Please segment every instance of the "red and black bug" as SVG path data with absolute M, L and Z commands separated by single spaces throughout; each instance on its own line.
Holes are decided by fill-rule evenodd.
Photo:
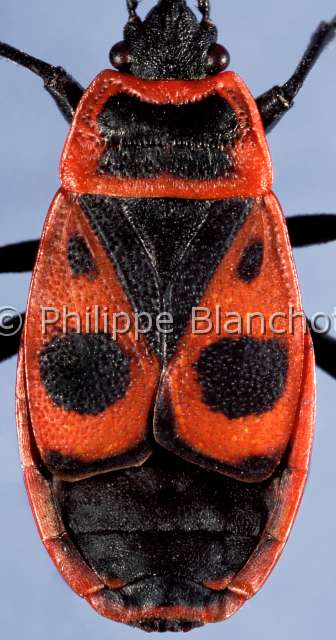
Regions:
M 216 42 L 217 30 L 210 20 L 208 2 L 200 1 L 201 23 L 182 0 L 161 0 L 142 23 L 136 14 L 137 2 L 131 0 L 124 41 L 112 48 L 110 59 L 119 71 L 103 71 L 85 92 L 67 73 L 2 44 L 0 53 L 38 73 L 72 127 L 62 156 L 61 187 L 50 209 L 36 263 L 19 359 L 17 394 L 19 439 L 26 486 L 41 537 L 52 559 L 70 586 L 104 616 L 147 630 L 180 631 L 228 618 L 261 588 L 283 549 L 299 506 L 307 476 L 314 425 L 315 391 L 313 348 L 301 317 L 292 334 L 282 323 L 290 306 L 297 314 L 303 312 L 285 222 L 272 188 L 272 170 L 265 134 L 289 108 L 319 54 L 335 34 L 336 21 L 321 24 L 293 77 L 282 87 L 275 87 L 255 101 L 238 75 L 226 70 L 230 54 Z M 196 335 L 192 326 L 192 309 L 202 307 L 215 316 L 218 309 L 235 311 L 242 317 L 256 310 L 267 320 L 279 313 L 281 332 L 255 330 L 233 337 L 221 322 L 219 330 Z M 97 308 L 153 321 L 137 340 L 130 331 L 113 337 L 100 316 L 95 330 L 86 327 L 87 309 Z M 319 228 L 320 239 L 330 239 L 329 219 L 292 221 L 292 244 L 309 244 Z M 70 307 L 75 312 L 65 332 L 61 318 L 41 328 L 41 309 Z M 156 319 L 164 313 L 173 317 L 173 332 L 159 332 Z M 320 364 L 330 368 L 320 343 L 315 345 Z M 32 260 L 35 245 L 27 245 L 26 260 Z M 6 339 L 3 356 L 16 346 Z

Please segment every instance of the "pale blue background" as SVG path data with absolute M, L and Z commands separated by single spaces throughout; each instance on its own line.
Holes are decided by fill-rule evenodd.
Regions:
M 228 640 L 284 639 L 313 640 L 318 635 L 332 637 L 335 632 L 336 517 L 335 513 L 336 457 L 335 405 L 336 382 L 319 373 L 317 436 L 311 475 L 303 506 L 284 556 L 262 592 L 231 621 L 192 632 L 199 639 L 224 637 Z M 100 618 L 63 583 L 41 545 L 34 526 L 21 480 L 15 432 L 14 405 L 15 360 L 1 366 L 0 439 L 0 567 L 0 633 L 3 638 L 38 640 L 82 640 L 141 637 L 139 632 Z M 50 201 L 58 185 L 58 161 L 67 128 L 37 78 L 7 62 L 0 62 L 0 180 L 1 244 L 38 237 Z M 335 174 L 336 150 L 336 41 L 324 55 L 297 101 L 296 107 L 270 137 L 275 166 L 276 190 L 287 213 L 336 211 Z M 0 0 L 0 38 L 52 63 L 64 65 L 85 86 L 107 63 L 107 54 L 112 44 L 119 39 L 126 14 L 123 0 Z M 240 2 L 213 0 L 213 15 L 220 29 L 221 40 L 231 51 L 233 68 L 241 74 L 256 95 L 278 82 L 284 81 L 293 69 L 313 29 L 322 18 L 330 19 L 336 10 L 335 0 L 295 0 Z M 335 301 L 335 268 L 336 246 L 298 251 L 296 257 L 303 288 L 305 308 L 309 314 L 319 311 L 332 312 Z M 0 306 L 13 305 L 19 309 L 25 306 L 29 276 L 1 276 Z M 142 15 L 152 4 L 146 0 L 141 5 Z

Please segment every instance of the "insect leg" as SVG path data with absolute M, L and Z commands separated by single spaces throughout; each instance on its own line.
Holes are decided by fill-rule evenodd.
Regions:
M 134 17 L 136 16 L 136 12 L 139 2 L 138 0 L 127 0 L 127 6 L 129 13 L 130 18 Z
M 23 312 L 22 314 L 15 316 L 8 320 L 1 322 L 0 339 L 0 363 L 14 356 L 18 353 L 25 319 L 25 315 Z M 7 331 L 5 330 L 7 325 Z
M 329 336 L 318 333 L 311 328 L 311 332 L 314 346 L 316 361 L 317 366 L 330 375 L 334 378 L 336 378 L 336 340 Z
M 36 260 L 39 243 L 39 240 L 33 240 L 20 243 L 8 245 L 0 247 L 0 273 L 19 273 L 32 271 Z
M 210 15 L 210 0 L 198 0 L 198 6 L 199 10 L 202 15 L 204 20 L 208 20 Z
M 9 245 L 0 248 L 0 273 L 19 273 L 33 270 L 37 254 L 39 244 L 39 240 L 34 240 L 21 243 Z M 0 362 L 4 361 L 18 353 L 25 316 L 23 313 L 8 320 L 1 321 L 0 332 Z M 17 327 L 17 330 L 11 335 L 13 328 Z M 8 334 L 6 330 L 6 324 L 8 327 Z
M 55 101 L 59 109 L 69 124 L 71 123 L 76 109 L 84 91 L 81 85 L 61 67 L 55 67 L 45 62 L 27 54 L 5 43 L 0 43 L 0 56 L 8 59 L 28 69 L 37 75 L 43 80 L 45 88 Z
M 263 94 L 257 99 L 257 103 L 266 131 L 270 131 L 287 111 L 293 106 L 295 98 L 304 84 L 304 82 L 320 56 L 328 45 L 336 35 L 336 17 L 329 22 L 322 22 L 312 36 L 310 43 L 294 73 L 284 85 L 280 86 L 276 86 Z
M 317 214 L 313 215 L 304 215 L 287 218 L 287 224 L 292 247 L 302 247 L 336 241 L 336 215 L 332 214 Z
M 287 219 L 287 225 L 292 246 L 297 248 L 330 242 L 336 240 L 336 215 L 330 214 L 317 214 L 309 215 L 295 216 Z M 336 340 L 330 336 L 319 333 L 311 327 L 311 331 L 314 347 L 317 366 L 336 379 Z

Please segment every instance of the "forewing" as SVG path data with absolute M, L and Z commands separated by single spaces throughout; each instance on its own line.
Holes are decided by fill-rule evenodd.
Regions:
M 133 329 L 134 312 L 121 283 L 115 267 L 84 214 L 77 196 L 61 191 L 54 200 L 47 221 L 32 284 L 26 325 L 25 346 L 26 378 L 30 417 L 37 446 L 43 461 L 53 473 L 72 479 L 144 462 L 150 452 L 148 438 L 149 418 L 158 383 L 160 366 L 157 358 L 150 350 L 143 338 L 136 339 Z M 131 329 L 123 334 L 113 332 L 113 319 L 118 312 L 124 314 L 117 328 L 122 332 L 127 328 L 125 316 L 131 318 Z

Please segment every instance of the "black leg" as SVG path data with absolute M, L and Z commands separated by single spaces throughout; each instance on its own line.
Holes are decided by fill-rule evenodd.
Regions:
M 289 80 L 282 86 L 276 86 L 266 92 L 257 99 L 258 106 L 266 130 L 270 131 L 287 111 L 293 106 L 295 97 L 303 86 L 304 82 L 320 56 L 327 46 L 334 39 L 336 32 L 336 17 L 329 22 L 322 22 L 312 37 L 309 45 L 296 70 Z
M 21 243 L 9 245 L 0 248 L 0 273 L 18 273 L 32 271 L 36 260 L 39 244 L 39 240 L 34 240 Z
M 18 352 L 25 319 L 25 314 L 23 313 L 19 316 L 15 316 L 9 320 L 4 322 L 1 326 L 0 333 L 0 363 L 16 355 Z M 8 332 L 6 336 L 6 326 Z
M 138 0 L 127 0 L 127 6 L 130 18 L 136 17 L 136 12 L 139 2 Z
M 330 214 L 317 214 L 315 215 L 304 215 L 287 218 L 287 225 L 292 246 L 296 248 L 336 241 L 336 215 Z
M 287 223 L 290 239 L 293 247 L 302 247 L 325 243 L 336 240 L 336 215 L 328 214 L 318 214 L 316 215 L 306 215 L 287 218 Z M 336 379 L 336 340 L 329 336 L 318 333 L 311 326 L 311 332 L 314 345 L 317 366 Z
M 7 246 L 0 248 L 0 273 L 10 273 L 8 272 L 18 273 L 32 270 L 35 263 L 39 242 L 40 241 L 36 240 Z M 17 354 L 19 348 L 22 331 L 25 318 L 25 314 L 23 313 L 19 316 L 15 316 L 9 320 L 4 320 L 0 327 L 0 363 Z
M 330 375 L 334 378 L 336 378 L 336 340 L 329 336 L 320 334 L 315 331 L 311 330 L 312 337 L 314 345 L 317 366 Z
M 84 91 L 81 85 L 75 80 L 61 67 L 55 67 L 29 55 L 11 46 L 4 43 L 0 43 L 0 56 L 8 59 L 28 69 L 40 77 L 43 81 L 46 89 L 55 101 L 58 107 L 68 123 L 71 123 L 76 109 Z
M 198 0 L 198 8 L 202 15 L 204 20 L 208 20 L 210 15 L 210 0 Z

